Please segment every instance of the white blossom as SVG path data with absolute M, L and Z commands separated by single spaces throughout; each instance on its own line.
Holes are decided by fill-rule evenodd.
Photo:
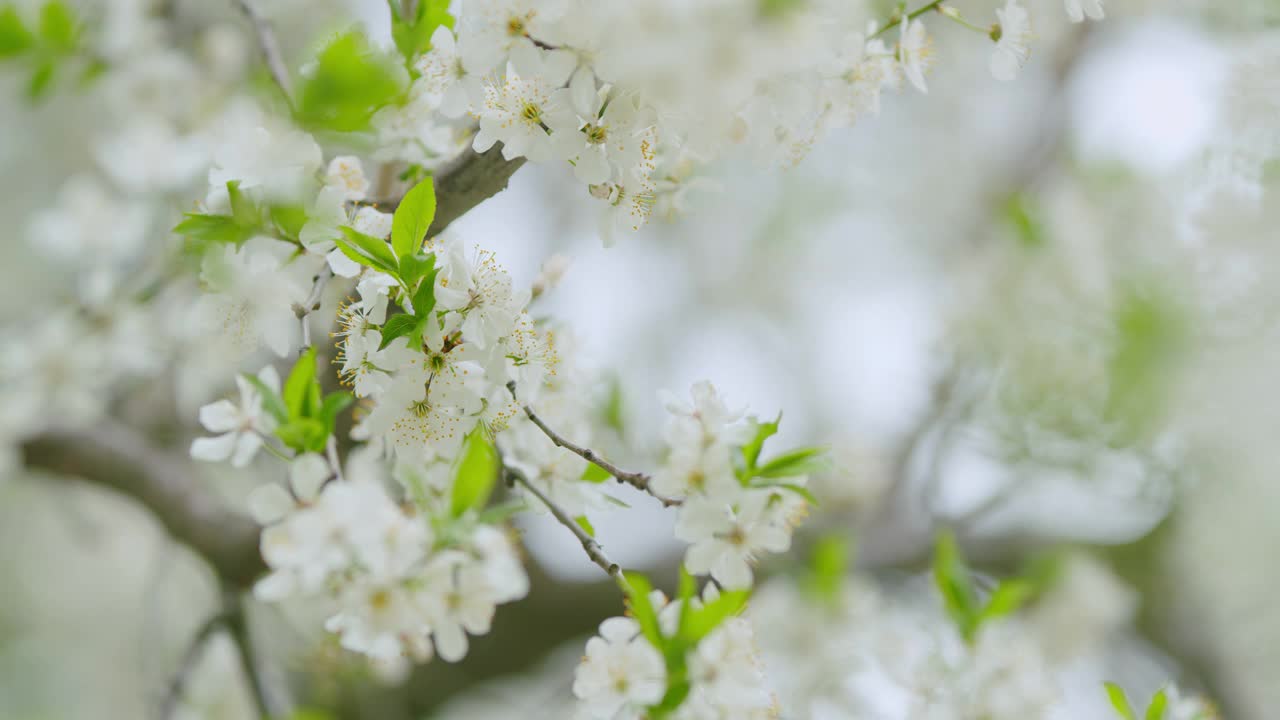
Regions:
M 274 430 L 276 420 L 264 409 L 264 402 L 259 391 L 242 376 L 236 376 L 236 382 L 239 393 L 239 404 L 225 399 L 206 405 L 200 409 L 199 422 L 207 431 L 220 434 L 211 438 L 198 438 L 191 444 L 190 453 L 194 459 L 212 462 L 229 460 L 234 467 L 243 467 L 249 463 L 263 444 L 264 438 Z M 268 365 L 257 376 L 264 386 L 275 392 L 280 391 L 280 379 L 274 368 Z

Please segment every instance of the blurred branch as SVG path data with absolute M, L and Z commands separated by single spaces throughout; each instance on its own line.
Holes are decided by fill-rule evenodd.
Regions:
M 189 459 L 154 447 L 134 431 L 118 423 L 102 422 L 86 429 L 49 431 L 22 444 L 22 453 L 27 467 L 73 476 L 116 490 L 135 499 L 152 511 L 173 538 L 191 548 L 208 562 L 222 581 L 232 587 L 247 588 L 265 568 L 258 549 L 259 528 L 250 518 L 227 508 L 220 498 L 198 482 Z
M 245 597 L 235 589 L 227 589 L 224 593 L 226 624 L 236 647 L 245 679 L 260 720 L 268 720 L 276 716 L 271 711 L 266 685 L 256 657 L 255 647 L 248 623 Z
M 179 666 L 168 687 L 159 709 L 159 719 L 168 720 L 175 716 L 179 703 L 184 695 L 190 677 L 195 670 L 208 642 L 218 630 L 223 629 L 228 618 L 224 612 L 219 612 L 210 618 L 197 630 L 181 660 Z
M 271 26 L 252 4 L 250 0 L 237 0 L 238 5 L 253 26 L 265 61 L 272 77 L 283 93 L 286 101 L 292 108 L 293 98 L 292 85 L 287 67 L 284 61 L 277 39 Z

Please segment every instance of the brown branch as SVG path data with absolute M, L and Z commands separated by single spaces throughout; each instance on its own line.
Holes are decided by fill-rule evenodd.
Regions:
M 529 405 L 525 404 L 520 406 L 530 421 L 542 431 L 555 445 L 573 453 L 604 470 L 610 475 L 620 482 L 628 484 L 656 498 L 666 507 L 680 505 L 681 501 L 657 495 L 650 488 L 650 477 L 647 473 L 623 470 L 590 449 L 579 445 L 563 437 L 543 421 Z M 513 380 L 506 385 L 514 400 L 516 397 L 516 386 Z
M 428 232 L 428 238 L 437 235 L 460 217 L 485 200 L 497 194 L 506 188 L 511 177 L 526 161 L 522 156 L 508 161 L 502 155 L 502 143 L 497 143 L 483 154 L 467 149 L 435 173 L 436 205 L 435 218 Z M 365 203 L 386 212 L 393 212 L 400 202 L 399 198 L 382 201 L 372 201 Z
M 625 586 L 626 581 L 619 565 L 611 561 L 605 554 L 602 546 L 560 507 L 544 493 L 530 482 L 523 472 L 510 467 L 504 467 L 503 471 L 507 478 L 508 483 L 518 483 L 540 500 L 563 526 L 570 530 L 579 541 L 590 560 L 600 567 L 610 576 Z
M 87 429 L 49 431 L 24 443 L 22 449 L 25 466 L 78 477 L 116 490 L 135 499 L 152 511 L 173 538 L 194 550 L 209 563 L 222 581 L 232 587 L 247 588 L 267 568 L 259 553 L 259 528 L 250 518 L 229 509 L 210 489 L 200 483 L 188 458 L 155 448 L 133 430 L 113 421 L 105 421 Z

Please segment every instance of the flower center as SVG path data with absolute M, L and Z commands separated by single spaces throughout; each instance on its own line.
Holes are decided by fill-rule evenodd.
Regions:
M 589 123 L 581 130 L 586 136 L 588 142 L 592 144 L 603 144 L 607 139 L 607 129 L 604 125 L 591 124 Z
M 525 120 L 531 123 L 541 123 L 541 107 L 534 103 L 526 102 L 521 109 L 520 116 Z

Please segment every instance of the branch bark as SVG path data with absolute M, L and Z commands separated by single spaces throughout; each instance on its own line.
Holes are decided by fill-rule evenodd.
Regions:
M 483 154 L 467 150 L 441 168 L 436 174 L 436 211 L 435 218 L 428 232 L 428 237 L 438 235 L 452 223 L 477 205 L 505 189 L 511 177 L 526 161 L 522 156 L 508 161 L 502 156 L 502 143 L 497 143 Z M 400 198 L 367 203 L 385 212 L 393 212 L 398 206 Z

